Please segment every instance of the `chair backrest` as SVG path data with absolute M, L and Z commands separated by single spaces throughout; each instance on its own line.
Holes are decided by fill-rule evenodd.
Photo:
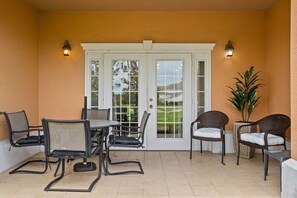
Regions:
M 147 113 L 145 110 L 141 120 L 140 125 L 140 126 L 139 130 L 143 132 L 140 137 L 142 140 L 142 145 L 144 142 L 144 135 L 146 127 L 150 114 L 151 113 Z
M 195 120 L 199 122 L 199 128 L 205 127 L 220 128 L 222 127 L 225 128 L 225 126 L 228 122 L 229 120 L 228 116 L 224 113 L 219 111 L 207 111 L 198 116 L 199 117 Z
M 74 153 L 78 153 L 82 154 L 86 156 L 91 156 L 91 138 L 90 125 L 89 120 L 58 120 L 42 119 L 44 129 L 45 141 L 45 151 L 48 157 L 55 151 L 56 152 L 64 153 L 68 152 L 73 154 Z
M 24 110 L 17 112 L 6 113 L 6 112 L 4 113 L 7 123 L 9 131 L 9 135 L 11 144 L 13 145 L 18 138 L 23 137 L 28 134 L 29 124 L 26 114 Z M 24 132 L 18 133 L 15 131 L 26 131 Z
M 84 107 L 82 110 L 81 119 L 93 119 L 105 120 L 109 120 L 110 116 L 110 108 L 106 109 L 87 109 L 87 114 L 86 112 L 87 117 L 85 118 L 84 117 Z
M 285 137 L 285 133 L 286 131 L 290 126 L 290 119 L 288 116 L 281 114 L 273 114 L 263 118 L 258 121 L 257 122 L 259 126 L 260 132 L 267 132 L 280 136 Z

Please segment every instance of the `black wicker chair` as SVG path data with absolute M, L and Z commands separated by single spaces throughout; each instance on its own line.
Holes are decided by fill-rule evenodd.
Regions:
M 200 151 L 202 154 L 202 141 L 218 141 L 222 142 L 222 150 L 221 163 L 224 164 L 225 146 L 225 125 L 228 123 L 229 119 L 227 115 L 222 112 L 218 111 L 207 111 L 209 112 L 205 112 L 198 116 L 198 117 L 195 121 L 191 123 L 191 136 L 190 155 L 190 159 L 192 159 L 192 146 L 193 139 L 200 140 Z M 193 128 L 196 123 L 197 125 L 197 129 Z
M 58 177 L 52 181 L 46 186 L 44 190 L 47 191 L 86 192 L 90 192 L 101 176 L 102 170 L 102 137 L 95 138 L 99 141 L 95 144 L 96 147 L 93 146 L 91 138 L 90 124 L 88 120 L 67 120 L 69 121 L 56 120 L 42 119 L 45 135 L 45 152 L 47 157 L 55 157 L 59 159 L 59 160 L 54 176 L 56 177 L 59 170 L 62 169 L 59 177 Z M 87 189 L 82 189 L 57 188 L 51 187 L 63 178 L 65 173 L 65 160 L 68 159 L 72 160 L 78 158 L 88 158 L 96 156 L 96 154 L 99 154 L 99 158 L 98 162 L 99 164 L 98 173 L 97 177 L 93 180 Z M 101 134 L 97 132 L 98 136 Z
M 42 126 L 30 126 L 25 112 L 24 110 L 18 112 L 4 113 L 7 123 L 9 131 L 9 137 L 10 143 L 12 147 L 20 147 L 39 146 L 44 145 L 44 136 L 40 134 L 43 131 Z M 9 172 L 9 174 L 20 173 L 42 174 L 46 172 L 48 167 L 48 162 L 45 157 L 45 160 L 34 160 L 28 161 Z M 35 162 L 43 163 L 44 165 L 44 170 L 40 171 L 24 170 L 19 169 L 31 163 L 37 163 Z
M 237 131 L 238 141 L 238 146 L 237 165 L 239 165 L 240 144 L 243 144 L 248 146 L 257 148 L 262 150 L 262 157 L 264 160 L 264 149 L 268 149 L 268 147 L 273 146 L 284 146 L 285 151 L 286 149 L 286 139 L 285 134 L 286 130 L 290 127 L 290 119 L 288 116 L 281 114 L 273 114 L 268 116 L 267 116 L 257 121 L 247 125 L 240 126 Z M 251 126 L 253 125 L 257 125 L 258 131 L 257 131 L 250 133 L 241 133 L 241 129 L 242 130 L 247 126 Z
M 140 162 L 138 161 L 131 161 L 111 162 L 109 159 L 110 148 L 115 147 L 136 148 L 143 148 L 145 131 L 148 119 L 149 119 L 150 114 L 145 111 L 142 117 L 141 122 L 139 127 L 128 126 L 122 125 L 124 126 L 120 126 L 119 130 L 112 130 L 111 133 L 112 133 L 109 137 L 108 145 L 107 147 L 105 165 L 104 164 L 105 171 L 105 175 L 115 175 L 133 173 L 140 174 L 144 174 L 144 172 Z M 108 167 L 109 164 L 114 165 L 121 164 L 125 164 L 128 163 L 134 163 L 138 164 L 140 169 L 139 171 L 133 170 L 117 172 L 109 172 Z

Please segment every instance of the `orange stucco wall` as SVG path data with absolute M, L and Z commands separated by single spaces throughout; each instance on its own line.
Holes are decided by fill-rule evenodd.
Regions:
M 291 137 L 291 144 L 292 156 L 296 161 L 297 159 L 297 108 L 297 102 L 296 104 L 297 98 L 297 1 L 292 0 L 291 3 L 291 54 L 291 105 L 291 121 L 292 119 L 291 128 L 291 132 L 292 130 Z
M 84 52 L 79 43 L 88 42 L 109 43 L 140 42 L 151 39 L 154 43 L 213 42 L 217 44 L 212 53 L 212 109 L 217 109 L 226 112 L 230 119 L 228 129 L 232 128 L 232 122 L 241 118 L 227 100 L 230 95 L 227 86 L 233 84 L 233 78 L 238 71 L 242 71 L 253 65 L 261 72 L 261 77 L 266 84 L 266 62 L 265 19 L 265 11 L 255 12 L 42 12 L 39 16 L 39 23 L 40 53 L 39 58 L 40 76 L 39 80 L 40 88 L 40 117 L 63 118 L 79 118 L 81 108 L 83 104 L 84 86 Z M 257 108 L 252 118 L 253 121 L 267 114 L 266 92 L 267 87 L 263 87 L 259 92 L 261 96 L 261 103 Z M 224 57 L 224 47 L 229 39 L 233 42 L 235 50 L 234 56 L 231 60 Z M 61 48 L 67 38 L 72 44 L 72 55 L 66 58 L 62 56 Z
M 38 16 L 36 11 L 34 10 L 21 0 L 2 0 L 0 3 L 0 41 L 1 45 L 0 50 L 0 111 L 13 111 L 26 110 L 29 119 L 32 124 L 38 123 L 38 41 Z M 8 137 L 8 132 L 4 116 L 0 116 L 0 139 Z
M 242 12 L 49 12 L 41 11 L 38 16 L 35 10 L 20 0 L 0 1 L 0 38 L 5 48 L 0 48 L 0 71 L 2 75 L 0 79 L 0 111 L 13 111 L 25 109 L 31 122 L 38 123 L 41 117 L 60 118 L 66 119 L 79 118 L 81 108 L 83 104 L 84 86 L 84 52 L 80 46 L 81 42 L 116 42 L 120 43 L 129 42 L 142 42 L 142 40 L 152 40 L 156 43 L 212 42 L 217 43 L 212 53 L 212 109 L 217 109 L 226 112 L 230 119 L 227 129 L 231 130 L 233 121 L 239 120 L 240 116 L 227 100 L 230 95 L 226 85 L 233 85 L 233 79 L 237 72 L 242 71 L 253 65 L 261 72 L 261 77 L 265 86 L 259 92 L 261 103 L 257 108 L 250 120 L 255 120 L 268 114 L 277 112 L 290 114 L 288 83 L 289 85 L 289 75 L 288 66 L 288 31 L 288 0 L 281 0 L 268 11 Z M 233 58 L 227 60 L 224 56 L 224 46 L 229 39 L 233 42 L 235 50 Z M 62 56 L 61 48 L 66 38 L 70 41 L 73 49 L 70 57 Z M 7 131 L 3 117 L 0 116 L 0 138 L 7 137 Z M 281 101 L 282 106 L 278 105 Z
M 266 13 L 266 40 L 267 44 L 266 53 L 266 62 L 267 80 L 266 84 L 267 88 L 267 114 L 282 113 L 290 116 L 290 49 L 290 0 L 280 0 L 275 3 Z M 289 135 L 289 131 L 287 131 L 287 135 Z

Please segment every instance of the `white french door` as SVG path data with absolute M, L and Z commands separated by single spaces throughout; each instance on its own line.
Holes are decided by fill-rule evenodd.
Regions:
M 82 46 L 85 51 L 85 95 L 88 96 L 88 108 L 111 108 L 112 119 L 120 121 L 123 124 L 131 126 L 139 125 L 144 111 L 151 113 L 146 129 L 145 148 L 149 150 L 185 150 L 189 149 L 190 143 L 190 124 L 200 113 L 211 109 L 210 98 L 211 88 L 210 84 L 211 74 L 211 54 L 214 44 L 172 44 L 152 43 L 152 41 L 143 41 L 143 43 L 120 43 L 116 44 L 110 43 L 101 43 L 97 44 L 93 43 L 83 43 Z
M 189 124 L 191 120 L 191 54 L 152 54 L 148 56 L 148 101 L 148 105 L 151 116 L 147 133 L 147 146 L 149 150 L 185 150 L 189 148 L 190 133 L 189 128 Z
M 115 120 L 120 121 L 122 125 L 133 126 L 138 126 L 142 116 L 143 112 L 147 109 L 146 102 L 146 56 L 143 54 L 105 54 L 104 57 L 104 95 L 104 106 L 110 108 L 111 108 L 112 119 Z

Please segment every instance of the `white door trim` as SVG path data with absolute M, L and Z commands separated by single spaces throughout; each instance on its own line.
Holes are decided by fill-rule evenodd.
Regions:
M 130 52 L 128 53 L 134 52 L 138 53 L 145 52 L 164 52 L 168 53 L 177 52 L 187 52 L 191 53 L 196 52 L 207 52 L 211 51 L 214 47 L 216 43 L 154 43 L 150 40 L 144 40 L 143 43 L 81 43 L 83 50 L 91 52 L 91 51 L 102 52 L 115 52 L 115 53 L 119 52 L 123 53 L 124 52 Z

